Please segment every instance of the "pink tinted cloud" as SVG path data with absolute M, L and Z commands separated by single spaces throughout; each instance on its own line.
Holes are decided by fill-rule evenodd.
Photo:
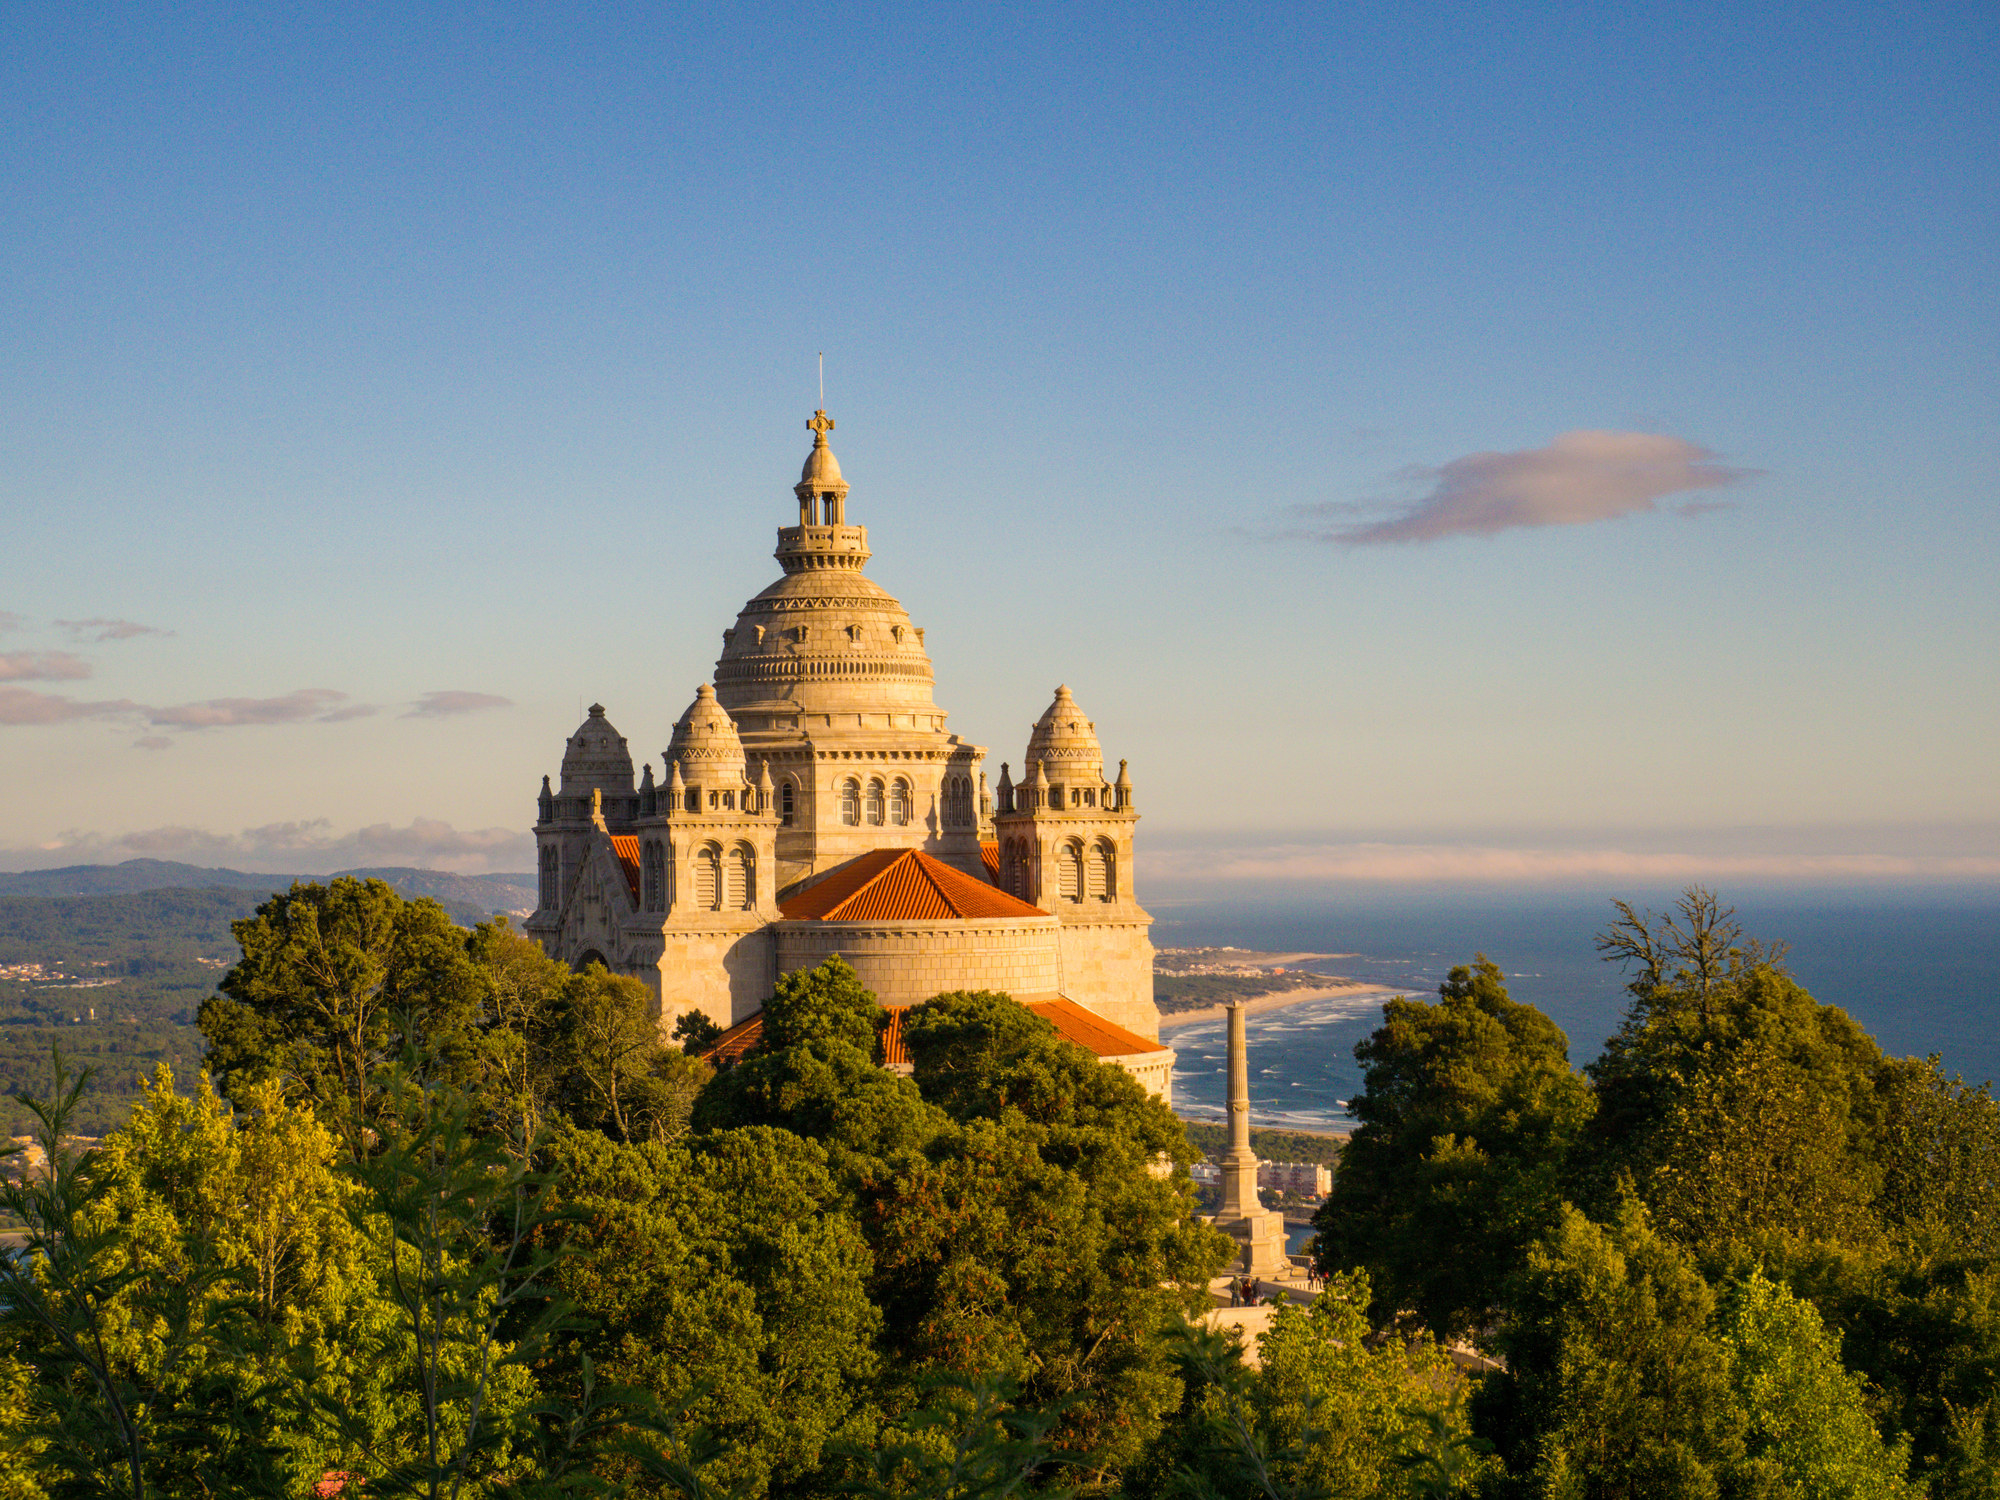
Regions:
M 1335 521 L 1357 508 L 1339 503 L 1307 508 L 1325 523 L 1286 534 L 1348 545 L 1430 542 L 1457 535 L 1488 535 L 1515 528 L 1580 525 L 1655 511 L 1666 496 L 1724 489 L 1758 477 L 1763 471 L 1723 465 L 1710 450 L 1669 434 L 1581 430 L 1563 433 L 1539 449 L 1469 454 L 1438 467 L 1410 469 L 1409 476 L 1429 483 L 1428 491 L 1383 520 Z M 1728 506 L 1728 502 L 1698 499 L 1674 508 L 1687 517 Z
M 174 741 L 170 738 L 163 736 L 145 736 L 134 742 L 133 748 L 155 751 L 159 751 L 172 748 Z
M 334 722 L 374 712 L 362 705 L 346 705 L 347 694 L 329 688 L 301 689 L 282 696 L 267 698 L 219 698 L 147 710 L 147 721 L 157 727 L 191 729 L 296 723 L 305 721 Z
M 461 690 L 426 692 L 403 718 L 445 717 L 488 709 L 513 706 L 513 700 L 495 694 Z
M 0 654 L 0 681 L 49 680 L 78 680 L 89 677 L 93 671 L 90 663 L 66 651 L 44 651 Z
M 52 624 L 69 631 L 78 640 L 88 639 L 94 642 L 106 642 L 148 635 L 173 635 L 172 631 L 121 619 L 97 617 L 83 620 L 53 620 Z
M 6 633 L 22 628 L 26 622 L 23 616 L 10 611 L 0 610 L 0 633 Z
M 0 686 L 0 726 L 45 725 L 86 719 L 124 717 L 145 711 L 143 706 L 127 700 L 81 701 L 25 688 Z

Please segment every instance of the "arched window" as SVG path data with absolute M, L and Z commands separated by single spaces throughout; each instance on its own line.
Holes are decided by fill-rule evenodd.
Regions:
M 558 852 L 553 844 L 544 844 L 539 851 L 539 903 L 545 909 L 554 909 L 559 903 Z
M 721 795 L 723 808 L 727 810 L 735 810 L 735 792 L 731 790 L 724 790 Z
M 699 789 L 690 787 L 685 791 L 685 810 L 689 813 L 699 813 L 701 809 L 701 795 Z
M 722 890 L 721 851 L 712 843 L 700 849 L 695 856 L 695 874 L 696 882 L 694 906 L 701 910 L 720 910 Z
M 659 847 L 657 843 L 649 840 L 642 847 L 641 873 L 642 909 L 649 912 L 660 910 Z
M 841 820 L 844 825 L 857 826 L 860 822 L 860 788 L 857 780 L 850 778 L 841 783 L 840 794 Z
M 889 821 L 896 826 L 908 825 L 910 814 L 911 790 L 908 782 L 900 777 L 893 782 L 890 790 L 889 811 Z
M 868 782 L 865 806 L 865 820 L 869 826 L 881 826 L 884 821 L 884 784 L 878 779 L 872 779 Z
M 724 865 L 724 886 L 722 910 L 746 910 L 754 908 L 754 853 L 747 844 L 738 843 L 729 850 Z
M 1079 902 L 1082 898 L 1082 880 L 1083 850 L 1080 844 L 1072 842 L 1062 846 L 1058 852 L 1058 888 L 1061 899 Z
M 795 808 L 795 787 L 793 782 L 787 778 L 780 790 L 780 808 L 782 825 L 787 827 L 792 826 Z
M 1106 840 L 1099 840 L 1091 848 L 1086 870 L 1086 893 L 1089 898 L 1107 902 L 1114 900 L 1116 895 L 1116 856 L 1114 847 Z

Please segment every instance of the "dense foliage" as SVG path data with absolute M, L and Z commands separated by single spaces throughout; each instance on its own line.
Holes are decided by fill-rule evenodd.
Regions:
M 1398 1001 L 1356 1053 L 1366 1070 L 1358 1127 L 1316 1226 L 1315 1257 L 1328 1273 L 1359 1265 L 1373 1278 L 1372 1325 L 1461 1338 L 1504 1360 L 1475 1398 L 1476 1428 L 1502 1461 L 1481 1483 L 1492 1495 L 1989 1496 L 2000 1494 L 2000 1120 L 1988 1087 L 1970 1088 L 1929 1061 L 1889 1059 L 1843 1011 L 1816 1003 L 1785 970 L 1783 948 L 1746 940 L 1715 896 L 1695 888 L 1664 918 L 1619 905 L 1599 949 L 1627 967 L 1631 1003 L 1620 1029 L 1588 1069 L 1571 1070 L 1564 1036 L 1536 1010 L 1513 1001 L 1485 956 L 1449 975 L 1436 1002 Z
M 158 1067 L 97 1150 L 73 1143 L 85 1088 L 64 1062 L 28 1109 L 52 1165 L 0 1194 L 29 1243 L 0 1262 L 0 1498 L 307 1494 L 734 1497 L 1124 1495 L 1130 1500 L 1443 1496 L 1993 1497 L 2000 1484 L 2000 1110 L 1931 1062 L 1888 1059 L 1845 1015 L 1816 1003 L 1702 891 L 1661 920 L 1620 908 L 1603 946 L 1630 969 L 1631 1010 L 1597 1062 L 1573 1070 L 1564 1037 L 1482 957 L 1450 974 L 1435 1002 L 1397 1001 L 1359 1051 L 1366 1085 L 1315 1244 L 1325 1287 L 1309 1306 L 1278 1306 L 1254 1352 L 1201 1318 L 1231 1245 L 1195 1215 L 1189 1134 L 1162 1104 L 1001 993 L 944 993 L 905 1015 L 906 1075 L 881 1066 L 882 1008 L 839 959 L 776 985 L 756 1050 L 720 1074 L 701 1059 L 712 1025 L 663 1032 L 645 986 L 594 967 L 572 973 L 500 921 L 469 931 L 376 881 L 340 879 L 275 895 L 234 926 L 239 956 L 201 1011 L 208 1069 Z

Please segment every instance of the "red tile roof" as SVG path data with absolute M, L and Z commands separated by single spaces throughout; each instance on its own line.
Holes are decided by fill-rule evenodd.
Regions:
M 912 921 L 1045 916 L 1045 912 L 915 849 L 878 849 L 856 858 L 780 906 L 781 915 L 792 920 L 851 921 Z
M 980 847 L 982 862 L 990 882 L 997 886 L 1000 880 L 1000 846 L 998 842 L 981 842 Z
M 641 860 L 639 839 L 635 836 L 623 835 L 609 835 L 610 843 L 621 866 L 635 905 L 641 898 Z
M 1163 1051 L 1164 1044 L 1115 1025 L 1064 996 L 1025 1002 L 1026 1008 L 1051 1023 L 1062 1038 L 1084 1048 L 1100 1058 L 1121 1057 Z M 727 1030 L 702 1056 L 720 1068 L 741 1060 L 761 1039 L 763 1020 L 761 1011 Z M 902 1031 L 907 1007 L 891 1007 L 881 1038 L 884 1067 L 907 1069 L 912 1061 Z
M 609 839 L 614 853 L 618 860 L 635 905 L 641 898 L 641 859 L 639 839 L 635 836 L 623 835 L 610 835 Z
M 706 1050 L 699 1055 L 720 1069 L 739 1061 L 762 1040 L 763 1019 L 761 1010 L 749 1018 L 730 1027 Z
M 1164 1050 L 1164 1044 L 1114 1024 L 1065 996 L 1058 996 L 1052 999 L 1026 1002 L 1027 1008 L 1052 1024 L 1063 1038 L 1087 1049 L 1099 1057 L 1127 1056 Z

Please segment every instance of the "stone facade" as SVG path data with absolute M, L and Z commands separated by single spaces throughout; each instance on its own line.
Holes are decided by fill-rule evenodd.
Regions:
M 868 531 L 846 519 L 848 489 L 827 439 L 834 424 L 820 412 L 796 496 L 799 524 L 778 529 L 779 579 L 748 602 L 723 637 L 713 688 L 703 685 L 677 725 L 657 777 L 650 762 L 636 783 L 629 748 L 597 704 L 566 744 L 558 786 L 543 778 L 536 825 L 540 905 L 525 926 L 554 957 L 645 978 L 658 994 L 663 1025 L 694 1009 L 729 1027 L 757 1013 L 778 977 L 840 953 L 888 1006 L 915 1004 L 944 989 L 998 988 L 1023 998 L 1065 996 L 1142 1038 L 1157 1039 L 1148 915 L 1137 903 L 1133 883 L 1134 796 L 1127 772 L 1107 783 L 1095 730 L 1064 686 L 1033 729 L 1018 787 L 1004 766 L 996 800 L 980 769 L 986 751 L 947 730 L 922 629 L 866 573 Z M 911 849 L 1019 898 L 1006 916 L 838 921 L 789 918 L 784 903 L 880 850 Z M 1127 1063 L 1164 1083 L 1165 1050 Z

